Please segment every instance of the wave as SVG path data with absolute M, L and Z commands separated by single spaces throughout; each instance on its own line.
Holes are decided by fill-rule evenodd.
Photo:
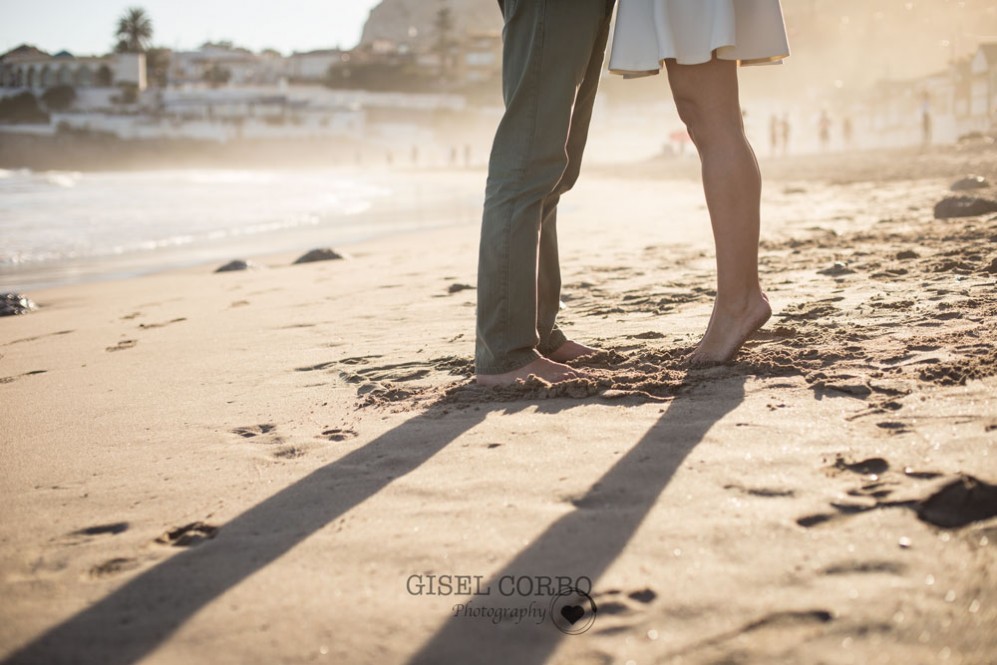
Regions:
M 18 177 L 27 177 L 33 175 L 32 169 L 22 168 L 20 169 L 0 169 L 0 180 L 12 179 Z
M 82 178 L 83 174 L 79 172 L 48 171 L 41 174 L 46 183 L 60 187 L 67 188 L 72 188 L 76 186 Z
M 272 246 L 281 246 L 296 237 L 313 237 L 311 229 L 329 242 L 338 242 L 393 225 L 400 212 L 426 196 L 416 188 L 376 182 L 343 171 L 317 170 L 291 172 L 236 170 L 185 170 L 118 172 L 32 171 L 25 169 L 3 169 L 0 173 L 0 268 L 5 272 L 57 268 L 60 263 L 127 258 L 155 261 L 157 251 L 163 256 L 216 254 L 226 247 L 252 247 L 263 253 Z M 426 222 L 422 216 L 408 221 L 418 224 Z

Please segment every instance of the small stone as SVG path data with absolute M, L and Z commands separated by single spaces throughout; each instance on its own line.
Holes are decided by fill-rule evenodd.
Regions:
M 918 253 L 912 250 L 904 250 L 897 253 L 896 258 L 899 260 L 907 260 L 919 258 L 920 256 Z
M 346 258 L 331 248 L 318 248 L 310 251 L 295 260 L 293 264 L 298 264 L 321 261 L 332 260 L 341 260 Z
M 947 197 L 934 206 L 934 218 L 943 219 L 975 216 L 982 215 L 997 211 L 997 201 L 982 198 L 962 196 Z
M 994 258 L 988 266 L 983 269 L 983 271 L 992 274 L 997 274 L 997 258 Z
M 464 290 L 472 290 L 476 287 L 466 284 L 460 283 L 452 283 L 448 288 L 448 293 L 451 294 L 457 293 Z
M 912 546 L 912 542 L 910 538 L 906 537 L 901 537 L 898 541 L 899 547 L 903 549 L 908 549 Z
M 8 316 L 25 314 L 35 310 L 39 307 L 26 296 L 22 294 L 10 293 L 2 293 L 0 296 L 0 316 Z
M 847 264 L 840 262 L 835 262 L 832 266 L 818 271 L 818 274 L 832 276 L 837 276 L 851 274 L 855 273 L 855 271 L 847 267 Z
M 238 259 L 229 262 L 215 270 L 216 273 L 234 271 L 240 271 L 260 268 L 257 264 L 244 260 Z
M 953 191 L 961 191 L 985 188 L 990 186 L 985 177 L 976 175 L 969 175 L 954 182 L 949 188 Z

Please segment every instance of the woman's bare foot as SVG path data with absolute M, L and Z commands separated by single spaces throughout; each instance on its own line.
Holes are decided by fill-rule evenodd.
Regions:
M 756 331 L 764 325 L 771 315 L 771 307 L 765 294 L 761 293 L 744 306 L 733 308 L 723 307 L 717 302 L 707 330 L 703 338 L 689 357 L 689 364 L 694 367 L 701 367 L 722 364 L 732 359 L 747 339 Z
M 479 385 L 493 387 L 512 385 L 521 380 L 526 380 L 530 375 L 534 375 L 550 383 L 554 383 L 579 378 L 583 378 L 587 375 L 577 370 L 546 358 L 538 358 L 522 368 L 505 373 L 492 375 L 484 374 L 477 374 L 476 380 Z
M 557 363 L 563 363 L 596 353 L 598 350 L 570 340 L 563 342 L 563 344 L 546 357 Z

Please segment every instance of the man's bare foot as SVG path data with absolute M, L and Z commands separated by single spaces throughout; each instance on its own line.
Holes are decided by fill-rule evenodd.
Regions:
M 694 367 L 703 367 L 726 363 L 733 358 L 744 343 L 752 334 L 764 325 L 771 315 L 771 307 L 765 294 L 761 292 L 758 297 L 742 307 L 733 309 L 721 307 L 719 303 L 715 306 L 707 331 L 695 350 L 689 355 L 689 364 Z
M 598 349 L 592 348 L 576 342 L 568 340 L 546 357 L 557 363 L 563 363 L 596 353 Z
M 577 370 L 546 358 L 538 358 L 522 368 L 506 373 L 493 375 L 483 374 L 476 374 L 476 380 L 479 385 L 493 387 L 512 385 L 521 380 L 526 380 L 530 375 L 534 375 L 548 382 L 553 383 L 579 378 L 583 378 L 587 375 Z

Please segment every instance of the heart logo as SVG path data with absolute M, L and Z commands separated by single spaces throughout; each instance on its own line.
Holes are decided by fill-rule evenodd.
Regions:
M 561 614 L 572 626 L 583 617 L 586 611 L 579 605 L 567 605 L 562 607 L 560 611 Z

